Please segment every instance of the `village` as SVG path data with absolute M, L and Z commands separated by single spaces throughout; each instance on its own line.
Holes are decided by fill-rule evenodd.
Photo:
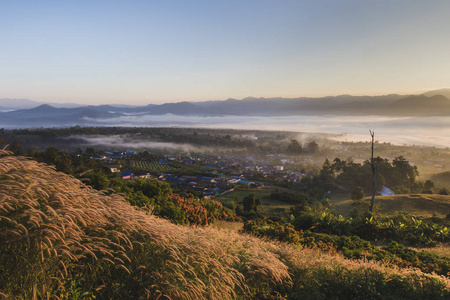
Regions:
M 207 198 L 223 194 L 238 188 L 266 188 L 272 186 L 289 188 L 302 185 L 302 177 L 317 175 L 326 159 L 332 161 L 337 156 L 356 163 L 362 163 L 369 158 L 369 153 L 363 154 L 367 147 L 365 143 L 326 142 L 314 145 L 314 151 L 305 151 L 308 147 L 303 148 L 303 152 L 288 151 L 290 146 L 297 146 L 296 140 L 291 140 L 291 144 L 274 147 L 263 152 L 253 151 L 188 151 L 184 150 L 172 151 L 140 149 L 115 149 L 91 151 L 97 155 L 91 157 L 99 162 L 112 173 L 118 173 L 124 181 L 140 178 L 167 182 L 175 192 L 188 191 L 195 192 L 197 196 Z M 377 154 L 391 160 L 400 153 L 408 149 L 411 164 L 417 165 L 425 179 L 431 174 L 447 169 L 448 150 L 433 148 L 432 153 L 428 147 L 409 147 L 395 146 L 385 143 L 376 143 Z M 423 159 L 425 153 L 429 153 L 427 159 Z
M 132 180 L 138 178 L 164 181 L 170 184 L 174 190 L 191 190 L 203 193 L 206 198 L 228 192 L 238 187 L 249 188 L 267 187 L 273 184 L 281 185 L 300 184 L 302 177 L 307 175 L 305 170 L 298 171 L 298 162 L 303 161 L 304 163 L 311 162 L 313 158 L 310 154 L 300 158 L 281 154 L 269 154 L 262 157 L 244 157 L 228 155 L 222 156 L 199 154 L 160 155 L 156 160 L 139 160 L 139 152 L 125 150 L 127 151 L 104 151 L 104 155 L 93 158 L 108 168 L 111 173 L 118 173 L 123 180 Z

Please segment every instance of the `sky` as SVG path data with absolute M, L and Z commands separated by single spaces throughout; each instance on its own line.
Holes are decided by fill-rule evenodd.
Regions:
M 344 94 L 363 95 L 380 95 L 392 93 L 409 94 L 450 86 L 450 17 L 450 1 L 444 0 L 271 0 L 226 0 L 154 1 L 150 0 L 118 1 L 114 0 L 40 1 L 0 0 L 0 98 L 27 98 L 35 101 L 68 102 L 83 104 L 130 104 L 139 105 L 186 101 L 223 100 L 230 98 L 261 97 L 315 97 Z

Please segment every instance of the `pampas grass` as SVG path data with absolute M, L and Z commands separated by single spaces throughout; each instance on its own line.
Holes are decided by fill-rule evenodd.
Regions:
M 241 234 L 230 230 L 220 230 L 210 227 L 188 227 L 178 226 L 131 206 L 119 195 L 108 196 L 85 185 L 75 178 L 56 172 L 53 168 L 22 157 L 13 157 L 6 150 L 0 152 L 0 297 L 24 299 L 67 299 L 96 297 L 110 299 L 228 299 L 239 298 L 246 299 L 259 295 L 279 295 L 291 298 L 320 299 L 331 295 L 335 298 L 375 299 L 388 295 L 431 297 L 447 297 L 450 284 L 448 278 L 432 275 L 426 275 L 416 270 L 400 269 L 370 262 L 347 260 L 338 255 L 329 254 Z

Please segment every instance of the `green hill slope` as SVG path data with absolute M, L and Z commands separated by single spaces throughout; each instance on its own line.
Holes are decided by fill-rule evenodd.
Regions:
M 450 283 L 447 278 L 424 274 L 416 270 L 391 268 L 375 263 L 347 260 L 339 256 L 256 238 L 231 231 L 218 230 L 211 228 L 177 226 L 128 205 L 121 196 L 107 196 L 86 186 L 77 180 L 51 168 L 23 158 L 10 156 L 4 150 L 0 152 L 0 296 L 9 299 L 146 299 L 166 298 L 175 299 L 270 299 L 284 297 L 290 299 L 448 299 Z
M 450 196 L 446 195 L 428 194 L 404 194 L 406 195 L 377 196 L 375 201 L 377 213 L 385 215 L 392 215 L 398 212 L 405 212 L 413 216 L 428 217 L 434 216 L 441 217 L 446 217 L 450 212 Z M 350 213 L 354 208 L 352 200 L 340 200 L 333 203 L 333 208 L 337 214 L 340 214 L 344 216 L 349 216 Z M 364 201 L 370 204 L 370 197 L 366 197 Z
M 415 216 L 431 217 L 431 216 L 435 215 L 439 217 L 445 217 L 450 211 L 450 196 L 431 194 L 411 194 L 407 195 L 398 195 L 377 197 L 379 205 L 379 212 L 383 214 L 391 214 L 398 211 L 403 211 Z

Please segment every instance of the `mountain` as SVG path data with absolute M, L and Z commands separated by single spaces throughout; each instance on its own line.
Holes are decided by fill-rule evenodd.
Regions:
M 47 104 L 43 104 L 37 107 L 29 109 L 23 109 L 0 113 L 0 127 L 11 128 L 22 127 L 54 127 L 82 125 L 92 125 L 98 123 L 94 120 L 101 119 L 109 119 L 118 117 L 124 115 L 121 113 L 111 112 L 103 107 L 88 106 L 73 108 L 57 108 Z
M 429 91 L 421 95 L 424 95 L 429 97 L 437 95 L 441 95 L 449 99 L 450 99 L 450 88 L 444 88 L 440 89 Z
M 429 97 L 425 95 L 417 95 L 415 96 L 410 96 L 399 100 L 394 103 L 390 106 L 390 113 L 399 114 L 397 115 L 419 116 L 446 115 L 450 115 L 450 100 L 445 97 L 441 95 L 436 95 Z
M 176 103 L 169 103 L 147 107 L 147 114 L 154 115 L 174 114 L 177 115 L 195 115 L 204 114 L 203 110 L 194 103 L 186 102 L 180 102 Z
M 17 99 L 1 98 L 0 101 L 0 111 L 10 110 L 23 109 L 32 108 L 40 105 L 42 103 L 40 103 L 26 99 Z
M 62 127 L 78 125 L 85 126 L 100 126 L 110 124 L 122 124 L 139 123 L 140 118 L 146 117 L 146 124 L 151 124 L 153 116 L 173 115 L 182 116 L 294 116 L 324 116 L 329 115 L 352 116 L 377 115 L 386 116 L 450 116 L 450 100 L 441 94 L 431 95 L 437 91 L 430 91 L 430 96 L 425 94 L 409 96 L 393 94 L 381 96 L 360 96 L 344 95 L 315 98 L 302 97 L 296 98 L 262 98 L 248 97 L 241 100 L 229 99 L 222 101 L 185 102 L 171 103 L 156 105 L 152 104 L 138 107 L 118 105 L 109 105 L 69 107 L 62 108 L 47 104 L 42 104 L 31 108 L 0 112 L 0 127 L 8 128 L 27 127 Z M 30 105 L 39 103 L 28 100 L 18 101 L 19 105 Z
M 15 99 L 4 98 L 0 99 L 0 111 L 6 111 L 24 109 L 28 109 L 37 107 L 44 104 L 50 105 L 54 107 L 61 108 L 71 108 L 80 107 L 83 105 L 72 103 L 60 103 L 40 102 L 34 101 L 27 99 Z

